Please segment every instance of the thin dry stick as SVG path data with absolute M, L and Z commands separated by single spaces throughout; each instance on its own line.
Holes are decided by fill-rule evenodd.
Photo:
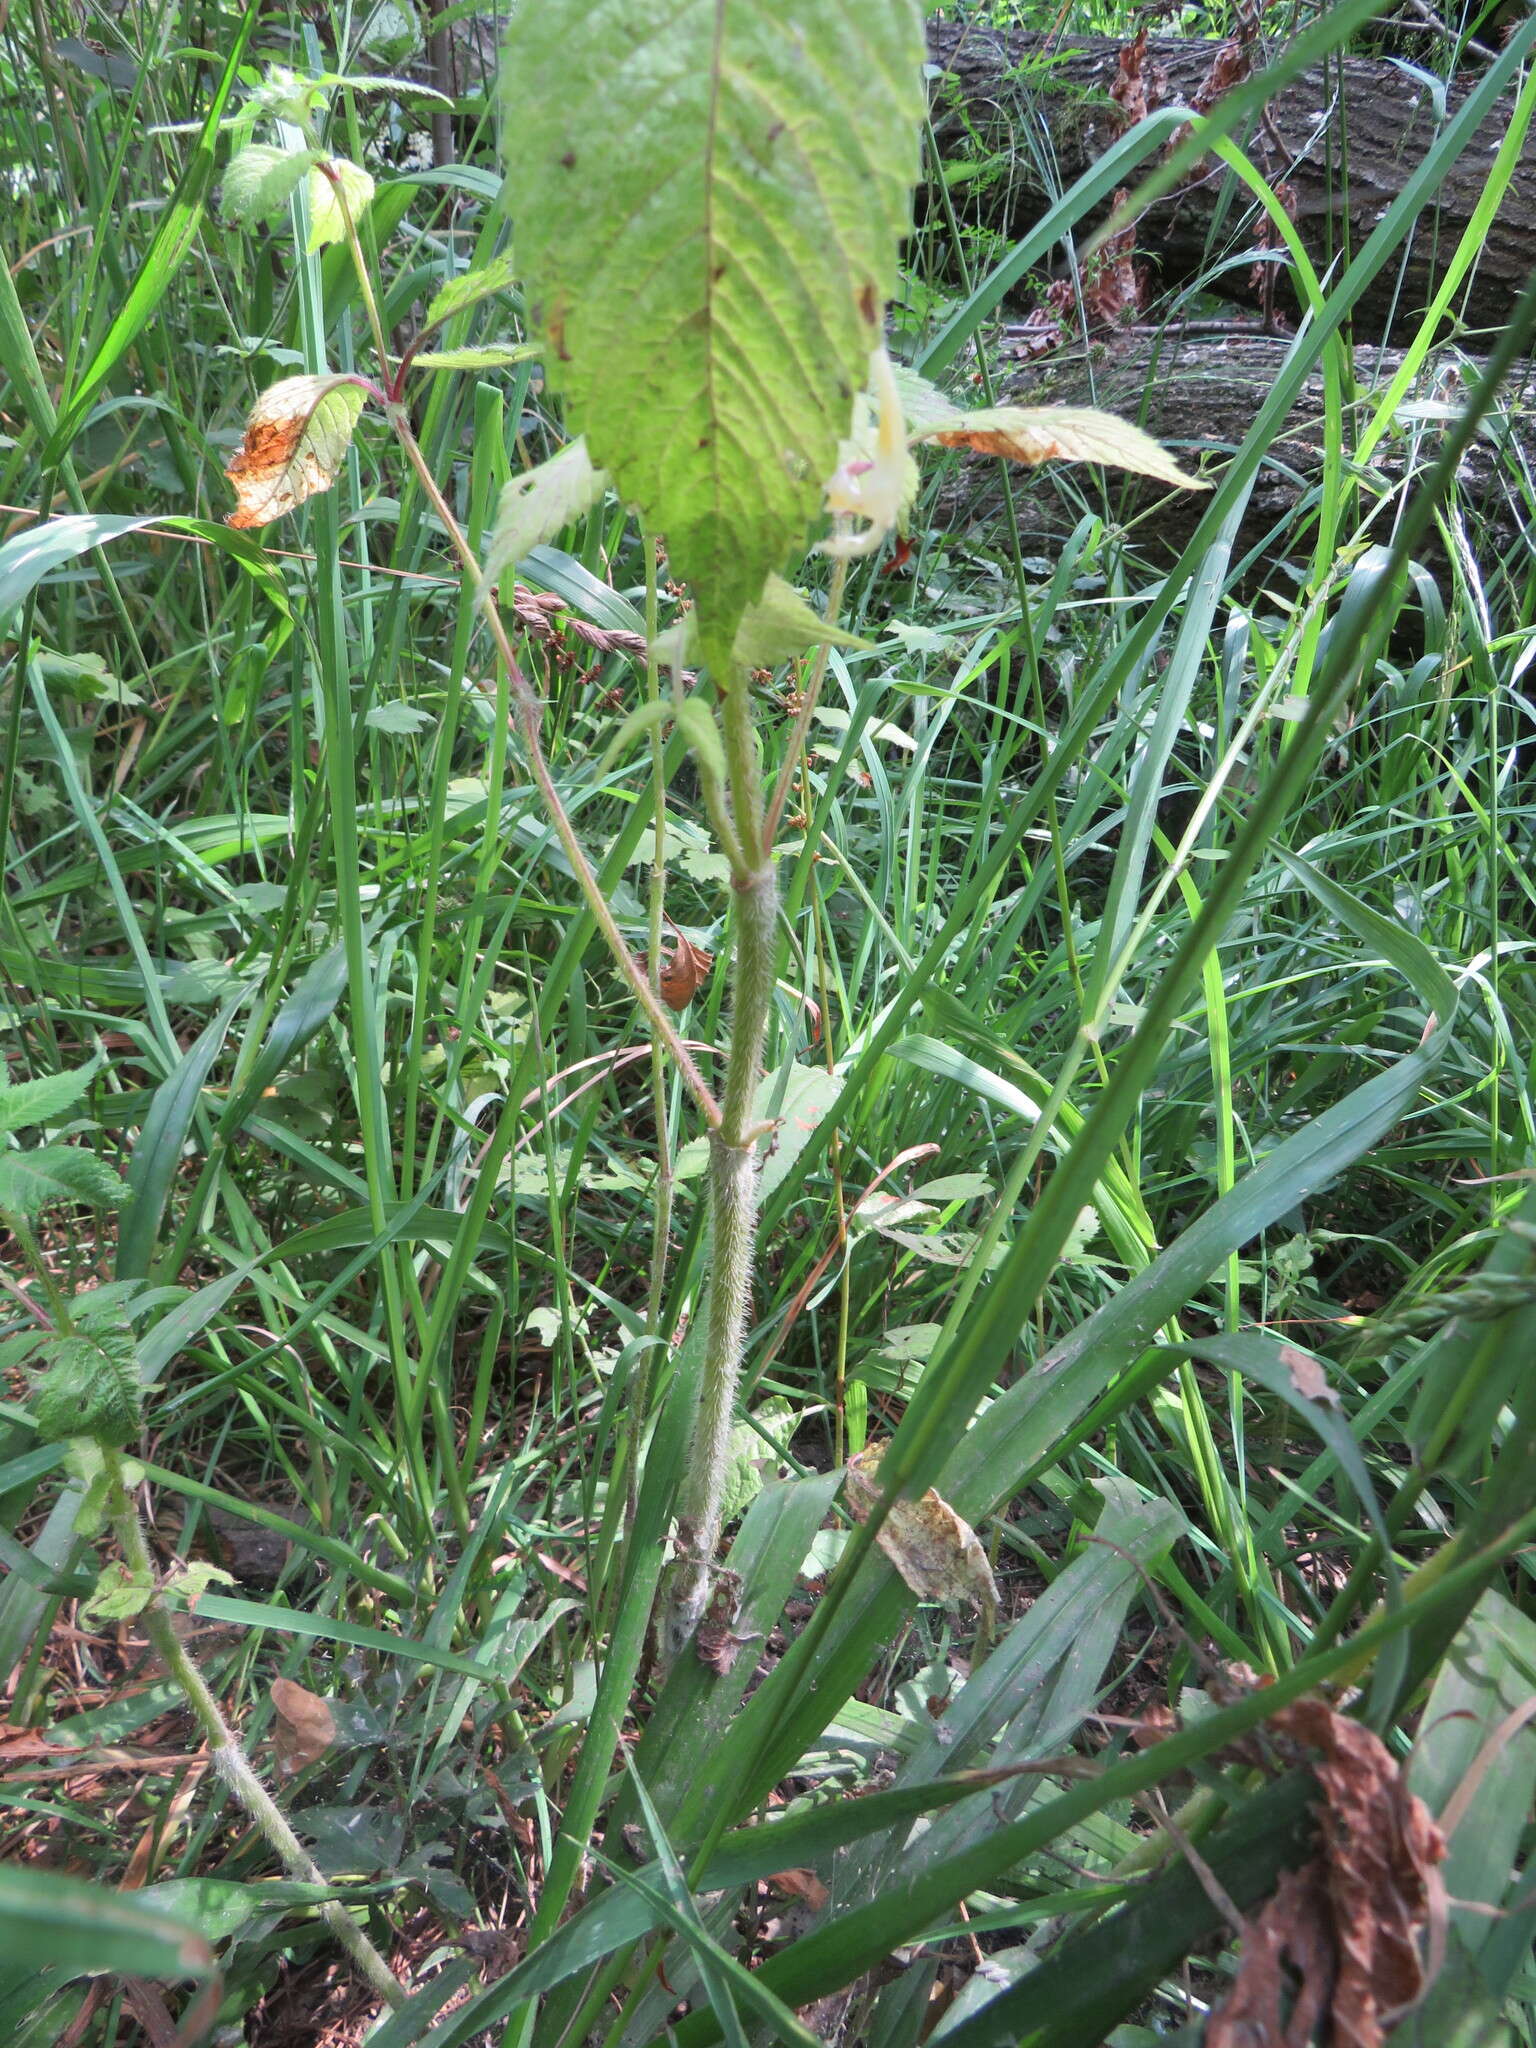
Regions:
M 526 751 L 531 772 L 595 923 L 658 1038 L 665 1044 L 711 1131 L 720 1128 L 722 1111 L 621 932 L 558 793 L 542 749 L 540 705 L 520 666 L 492 591 L 480 584 L 477 558 L 435 480 L 413 433 L 404 407 L 391 403 L 387 409 L 392 428 L 464 567 L 477 585 L 476 602 L 484 617 L 508 679 L 513 702 L 513 720 Z
M 278 1857 L 290 1878 L 326 1890 L 330 1882 L 316 1865 L 253 1768 L 218 1701 L 156 1594 L 141 1615 L 150 1644 L 182 1693 L 209 1746 L 212 1765 Z M 157 1575 L 120 1451 L 102 1444 L 101 1453 L 109 1485 L 107 1514 L 133 1579 L 153 1586 Z M 394 2008 L 404 2003 L 405 1992 L 382 1956 L 339 1901 L 327 1898 L 318 1908 L 321 1915 L 373 1991 Z
M 532 774 L 592 915 L 634 995 L 679 1068 L 711 1131 L 720 1127 L 721 1110 L 624 939 L 559 796 L 542 750 L 541 708 L 517 661 L 494 591 L 481 580 L 479 561 L 418 445 L 406 407 L 397 395 L 374 394 L 382 398 L 386 418 L 475 590 L 475 601 L 485 620 L 507 676 L 513 703 L 513 723 L 524 743 Z M 326 164 L 317 167 L 331 181 L 342 214 L 346 239 L 382 374 L 392 394 L 396 380 L 373 285 L 341 182 Z

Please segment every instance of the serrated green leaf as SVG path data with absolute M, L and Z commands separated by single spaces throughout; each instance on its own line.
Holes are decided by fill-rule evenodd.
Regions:
M 605 753 L 601 772 L 606 773 L 640 735 L 657 727 L 675 723 L 684 735 L 701 766 L 718 783 L 723 783 L 727 773 L 723 744 L 709 707 L 695 696 L 677 702 L 666 700 L 639 706 L 626 717 Z
M 406 57 L 420 45 L 422 38 L 420 26 L 415 14 L 394 0 L 377 0 L 360 21 L 356 30 L 357 47 L 367 51 L 382 61 L 397 62 Z
M 892 361 L 891 371 L 900 399 L 909 439 L 916 440 L 929 432 L 964 423 L 966 416 L 965 410 L 948 397 L 939 387 L 908 366 Z
M 426 98 L 450 107 L 453 103 L 449 96 L 421 81 L 399 76 L 373 74 L 327 73 L 314 82 L 325 93 L 341 88 L 360 93 L 387 93 L 408 98 Z
M 435 723 L 431 714 L 422 707 L 401 702 L 393 702 L 371 708 L 365 716 L 364 724 L 371 729 L 399 736 L 415 736 Z
M 734 659 L 746 668 L 773 668 L 815 645 L 828 644 L 868 652 L 874 643 L 835 627 L 778 574 L 769 574 L 760 598 L 747 608 L 737 632 L 733 648 Z
M 442 324 L 454 315 L 497 293 L 513 290 L 519 277 L 514 254 L 509 249 L 494 257 L 484 265 L 452 278 L 442 285 L 428 305 L 425 324 L 429 328 Z
M 85 1438 L 118 1447 L 132 1440 L 141 1428 L 142 1394 L 132 1333 L 124 1326 L 89 1336 L 75 1334 L 50 1337 L 39 1349 L 44 1370 L 34 1386 L 31 1407 L 40 1435 L 49 1442 Z
M 875 644 L 830 624 L 783 578 L 773 573 L 766 579 L 760 599 L 748 606 L 741 619 L 732 648 L 732 662 L 746 668 L 773 668 L 821 642 L 869 652 Z M 665 666 L 693 664 L 702 658 L 703 651 L 697 611 L 691 610 L 655 638 L 656 659 Z
M 308 187 L 310 226 L 307 248 L 310 253 L 345 239 L 349 220 L 355 228 L 371 201 L 376 187 L 372 176 L 360 166 L 344 158 L 332 157 L 311 170 Z
M 411 358 L 411 368 L 431 371 L 504 368 L 535 357 L 541 352 L 531 343 L 512 344 L 494 344 L 420 353 Z
M 132 1619 L 143 1612 L 155 1595 L 155 1582 L 149 1574 L 136 1575 L 122 1560 L 114 1560 L 100 1572 L 93 1591 L 79 1608 L 79 1620 L 83 1626 L 94 1620 L 111 1621 Z
M 286 207 L 301 178 L 319 161 L 320 152 L 307 148 L 290 150 L 263 144 L 249 144 L 232 158 L 224 174 L 220 211 L 225 219 L 240 226 L 268 220 Z
M 776 1477 L 779 1460 L 752 1421 L 743 1421 L 733 1426 L 728 1440 L 727 1469 L 722 1499 L 721 1522 L 730 1523 L 743 1515 L 770 1479 Z M 754 1412 L 754 1421 L 778 1441 L 787 1441 L 795 1413 L 791 1404 L 784 1396 L 770 1396 Z
M 606 473 L 594 467 L 586 442 L 579 436 L 542 464 L 507 483 L 500 494 L 495 522 L 487 544 L 482 574 L 485 584 L 496 583 L 534 548 L 548 541 L 600 499 L 607 485 Z
M 189 1611 L 193 1610 L 212 1584 L 234 1585 L 238 1582 L 232 1573 L 205 1560 L 193 1559 L 178 1565 L 165 1591 L 184 1605 Z
M 758 1180 L 765 1202 L 790 1171 L 817 1125 L 841 1096 L 845 1083 L 842 1077 L 821 1066 L 804 1065 L 790 1059 L 775 1073 L 766 1074 L 759 1085 L 753 1116 L 776 1125 L 772 1143 L 762 1161 Z
M 924 54 L 921 10 L 913 0 L 871 0 L 832 9 L 813 0 L 744 0 L 726 11 L 700 5 L 657 15 L 615 1 L 549 0 L 516 13 L 503 65 L 509 142 L 508 191 L 530 303 L 550 344 L 548 370 L 618 489 L 667 540 L 673 569 L 692 584 L 715 647 L 728 649 L 742 614 L 816 514 L 892 291 L 917 168 Z
M 92 652 L 64 654 L 44 649 L 36 656 L 37 668 L 52 693 L 63 692 L 83 704 L 108 700 L 123 705 L 143 703 L 142 695 L 109 670 L 102 655 Z
M 67 1146 L 46 1146 L 24 1151 L 0 1153 L 0 1212 L 32 1219 L 53 1203 L 66 1202 L 96 1207 L 114 1207 L 123 1197 L 124 1185 L 118 1176 L 90 1152 Z
M 701 697 L 689 696 L 675 706 L 675 719 L 700 765 L 717 783 L 724 783 L 727 773 L 723 744 L 711 710 Z
M 13 1084 L 9 1081 L 4 1062 L 0 1060 L 0 1134 L 56 1121 L 77 1102 L 88 1086 L 96 1070 L 95 1066 L 64 1073 L 39 1077 Z
M 98 1534 L 105 1525 L 107 1497 L 112 1484 L 101 1447 L 93 1438 L 82 1437 L 68 1440 L 65 1463 L 68 1473 L 84 1490 L 75 1513 L 73 1527 L 77 1535 L 89 1539 Z M 137 1484 L 143 1468 L 124 1460 L 124 1484 Z M 130 1469 L 136 1475 L 131 1481 L 126 1475 Z

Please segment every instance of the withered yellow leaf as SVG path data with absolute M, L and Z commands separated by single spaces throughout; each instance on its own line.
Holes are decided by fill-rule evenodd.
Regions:
M 272 1682 L 271 1697 L 277 1716 L 274 1726 L 274 1745 L 280 1770 L 291 1777 L 321 1757 L 335 1739 L 336 1729 L 331 1707 L 327 1701 L 286 1678 L 278 1678 Z
M 366 393 L 357 385 L 343 377 L 303 375 L 279 381 L 260 395 L 248 418 L 242 445 L 225 472 L 237 495 L 237 506 L 226 522 L 234 528 L 257 528 L 289 512 L 310 497 L 332 487 L 348 448 Z
M 964 447 L 1035 466 L 1049 460 L 1089 462 L 1141 474 L 1182 489 L 1205 490 L 1211 486 L 1181 470 L 1163 448 L 1140 428 L 1111 414 L 1084 408 L 1029 408 L 1006 406 L 966 412 L 958 419 L 919 432 L 914 437 L 950 447 Z
M 896 1500 L 875 1539 L 907 1585 L 920 1598 L 953 1606 L 963 1599 L 972 1600 L 980 1610 L 984 1632 L 990 1637 L 997 1618 L 998 1592 L 987 1556 L 973 1529 L 931 1488 L 918 1501 Z M 871 1445 L 848 1462 L 845 1493 L 850 1512 L 861 1522 L 866 1521 L 881 1495 L 879 1467 L 886 1445 Z

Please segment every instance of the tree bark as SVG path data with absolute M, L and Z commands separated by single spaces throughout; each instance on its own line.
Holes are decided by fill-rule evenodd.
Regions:
M 1042 218 L 1051 201 L 1041 161 L 1050 162 L 1057 190 L 1070 186 L 1131 124 L 1108 92 L 1118 73 L 1122 44 L 1109 38 L 1006 35 L 965 24 L 936 22 L 929 29 L 930 57 L 941 73 L 932 86 L 933 117 L 941 158 L 979 158 L 987 170 L 950 187 L 961 217 L 1018 239 Z M 1393 63 L 1343 55 L 1284 88 L 1239 142 L 1271 181 L 1291 187 L 1299 236 L 1320 268 L 1360 246 L 1432 143 L 1438 124 L 1430 88 Z M 1412 233 L 1405 270 L 1392 262 L 1360 299 L 1354 332 L 1374 340 L 1405 338 L 1431 296 L 1482 192 L 1489 165 L 1507 129 L 1512 101 L 1504 101 L 1453 166 Z M 1137 252 L 1151 258 L 1165 288 L 1203 276 L 1206 288 L 1240 303 L 1258 303 L 1247 263 L 1216 270 L 1212 257 L 1256 246 L 1252 198 L 1220 165 L 1146 213 L 1137 224 Z M 1528 138 L 1506 196 L 1459 297 L 1462 316 L 1470 329 L 1498 328 L 1536 259 L 1536 140 Z M 1166 37 L 1148 41 L 1142 65 L 1149 104 L 1192 104 L 1222 44 Z M 1452 83 L 1447 98 L 1452 114 L 1469 88 Z
M 1271 389 L 1289 345 L 1283 338 L 1135 331 L 1063 351 L 1005 381 L 998 400 L 1027 405 L 1093 405 L 1139 423 L 1190 468 L 1215 479 Z M 1102 513 L 1146 557 L 1164 564 L 1180 554 L 1206 508 L 1204 494 L 1175 491 L 1144 479 L 1055 466 L 1036 473 L 1013 472 L 1025 553 L 1052 555 L 1086 508 Z M 1420 374 L 1391 431 L 1358 470 L 1358 496 L 1343 535 L 1357 533 L 1374 506 L 1370 537 L 1390 540 L 1395 505 L 1408 478 L 1434 462 L 1444 424 L 1480 365 L 1444 356 Z M 1310 378 L 1259 472 L 1241 529 L 1238 552 L 1258 551 L 1259 562 L 1299 558 L 1311 541 L 1295 524 L 1298 507 L 1323 474 L 1325 399 L 1321 373 Z M 1521 390 L 1507 387 L 1492 421 L 1461 464 L 1456 504 L 1479 532 L 1478 555 L 1486 566 L 1490 538 L 1501 554 L 1516 547 L 1526 557 L 1525 512 L 1515 493 L 1520 469 L 1536 468 L 1536 427 L 1531 418 L 1534 370 Z M 1000 465 L 993 458 L 967 457 L 940 495 L 939 520 L 957 530 L 995 520 L 1001 508 Z M 1364 400 L 1386 387 L 1403 360 L 1400 351 L 1366 346 L 1356 351 L 1353 374 Z M 1426 565 L 1439 576 L 1447 563 L 1443 536 L 1426 549 Z M 1346 457 L 1356 421 L 1368 414 L 1346 412 Z

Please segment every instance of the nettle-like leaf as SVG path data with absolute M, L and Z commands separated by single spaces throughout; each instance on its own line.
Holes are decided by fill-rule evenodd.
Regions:
M 137 1574 L 123 1561 L 113 1560 L 99 1574 L 93 1591 L 79 1608 L 77 1619 L 80 1626 L 89 1627 L 95 1621 L 109 1622 L 136 1618 L 150 1603 L 156 1592 L 154 1578 L 147 1573 Z
M 342 376 L 304 375 L 278 381 L 260 396 L 248 417 L 242 445 L 225 472 L 237 495 L 237 506 L 226 522 L 234 528 L 257 528 L 295 509 L 302 501 L 331 487 L 343 461 L 366 396 L 360 387 Z
M 505 484 L 500 495 L 496 518 L 487 545 L 482 574 L 485 584 L 495 584 L 535 547 L 553 538 L 571 521 L 601 499 L 609 481 L 605 472 L 594 466 L 585 438 L 578 437 L 542 464 Z
M 723 784 L 728 774 L 723 744 L 711 710 L 700 696 L 692 695 L 675 702 L 669 699 L 638 706 L 624 719 L 605 752 L 600 772 L 606 774 L 642 734 L 659 727 L 675 724 L 682 733 L 701 768 L 717 786 Z
M 391 702 L 373 707 L 365 714 L 364 724 L 370 729 L 381 731 L 394 736 L 415 736 L 434 725 L 433 715 L 422 707 L 402 702 Z
M 13 1083 L 9 1079 L 4 1060 L 0 1060 L 0 1135 L 40 1124 L 56 1123 L 83 1095 L 96 1071 L 94 1066 Z
M 909 439 L 920 440 L 933 431 L 950 428 L 965 421 L 967 414 L 942 389 L 905 364 L 892 362 L 891 373 L 904 415 Z
M 759 600 L 747 608 L 738 627 L 733 647 L 734 659 L 747 668 L 773 668 L 814 646 L 824 643 L 867 652 L 874 644 L 834 626 L 781 577 L 769 575 Z
M 108 668 L 102 656 L 94 652 L 65 654 L 50 650 L 40 650 L 36 658 L 37 666 L 52 693 L 63 693 L 84 704 L 110 702 L 126 708 L 144 702 L 141 694 Z
M 463 311 L 497 293 L 514 291 L 518 281 L 518 267 L 514 251 L 507 250 L 493 257 L 484 265 L 452 277 L 440 287 L 428 305 L 424 326 L 429 328 L 442 324 L 455 314 Z
M 739 618 L 816 515 L 892 290 L 917 167 L 925 45 L 917 0 L 738 0 L 727 10 L 701 0 L 658 13 L 615 0 L 543 0 L 516 12 L 502 72 L 509 114 L 508 196 L 532 312 L 549 341 L 548 372 L 619 492 L 666 538 L 672 567 L 693 585 L 715 653 L 728 652 Z M 558 76 L 560 91 L 527 89 Z
M 729 1523 L 742 1515 L 780 1468 L 781 1460 L 753 1423 L 745 1420 L 732 1426 L 728 1442 L 728 1465 L 721 1511 L 722 1522 Z M 788 1398 L 772 1395 L 760 1403 L 755 1411 L 755 1420 L 774 1440 L 787 1443 L 792 1435 L 795 1413 Z
M 451 106 L 451 100 L 440 91 L 419 81 L 391 75 L 331 72 L 302 76 L 287 66 L 276 64 L 268 66 L 261 82 L 249 96 L 235 122 L 247 127 L 262 119 L 286 122 L 307 130 L 320 122 L 334 94 L 343 89 L 359 94 L 388 93 L 401 99 L 429 99 Z M 182 132 L 192 124 L 174 124 L 158 132 Z
M 409 56 L 422 42 L 421 27 L 415 13 L 391 0 L 377 0 L 354 30 L 357 46 L 382 62 L 398 62 Z
M 118 1205 L 126 1189 L 120 1177 L 92 1153 L 77 1147 L 61 1145 L 0 1152 L 0 1213 L 32 1220 L 51 1205 L 62 1203 L 108 1208 Z
M 732 645 L 732 661 L 745 669 L 774 668 L 822 642 L 852 650 L 871 651 L 875 643 L 835 626 L 809 604 L 792 585 L 776 574 L 768 575 L 759 600 L 745 608 Z M 663 663 L 691 664 L 700 658 L 702 647 L 695 613 L 691 610 L 654 640 L 657 657 Z
M 1006 406 L 956 414 L 951 420 L 918 430 L 911 439 L 1004 457 L 1033 467 L 1050 460 L 1093 463 L 1140 474 L 1182 489 L 1207 490 L 1211 485 L 1184 472 L 1157 442 L 1139 428 L 1111 414 L 1083 408 L 1029 408 Z
M 162 1590 L 164 1596 L 191 1612 L 195 1611 L 198 1602 L 212 1585 L 236 1585 L 238 1581 L 233 1573 L 205 1560 L 177 1560 Z
M 506 368 L 534 357 L 541 352 L 533 345 L 525 343 L 489 343 L 448 350 L 421 352 L 411 358 L 411 368 L 430 371 L 451 370 L 455 371 Z
M 86 1437 L 118 1447 L 138 1436 L 142 1420 L 142 1389 L 133 1335 L 124 1318 L 114 1327 L 52 1337 L 38 1347 L 43 1370 L 34 1386 L 31 1407 L 40 1435 L 50 1442 Z
M 372 199 L 375 188 L 373 177 L 360 166 L 346 159 L 331 157 L 311 169 L 308 187 L 310 230 L 307 246 L 310 253 L 346 238 L 348 219 L 355 227 Z
M 320 160 L 321 152 L 308 148 L 293 150 L 262 144 L 251 144 L 237 152 L 228 165 L 223 178 L 220 210 L 224 218 L 235 225 L 251 225 L 272 218 L 285 208 L 302 177 Z

